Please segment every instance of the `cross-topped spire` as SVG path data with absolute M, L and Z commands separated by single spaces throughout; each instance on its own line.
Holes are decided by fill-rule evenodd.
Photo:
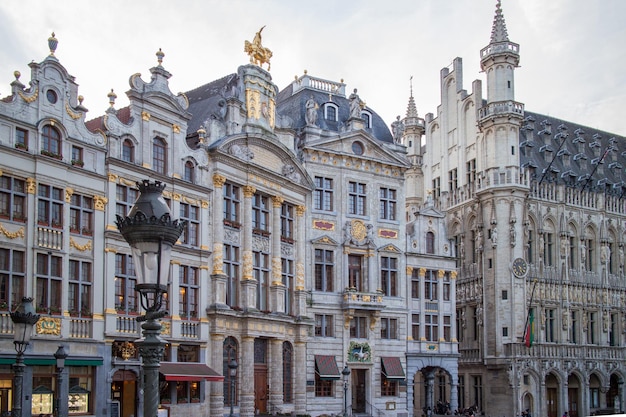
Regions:
M 502 11 L 501 6 L 501 2 L 502 1 L 498 0 L 496 6 L 496 11 L 493 23 L 491 37 L 491 43 L 505 42 L 509 40 L 504 17 Z

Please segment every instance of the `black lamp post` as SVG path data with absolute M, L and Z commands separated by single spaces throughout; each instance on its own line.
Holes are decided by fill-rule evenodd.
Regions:
M 229 371 L 230 385 L 230 417 L 234 417 L 235 388 L 235 384 L 237 373 L 238 364 L 236 360 L 232 359 L 228 364 Z
M 348 378 L 351 372 L 348 366 L 346 365 L 345 364 L 344 368 L 341 373 L 342 373 L 344 381 L 344 414 L 343 412 L 344 417 L 348 416 L 347 396 L 348 386 Z
M 66 414 L 61 412 L 62 406 L 61 396 L 62 390 L 63 376 L 63 372 L 65 365 L 65 361 L 68 356 L 67 352 L 65 350 L 63 345 L 60 345 L 57 350 L 54 354 L 56 361 L 57 372 L 55 402 L 55 415 L 58 417 L 64 416 Z
M 138 282 L 136 289 L 140 294 L 142 306 L 146 313 L 136 319 L 142 323 L 143 338 L 136 342 L 143 361 L 144 387 L 144 410 L 143 417 L 157 417 L 159 401 L 159 375 L 160 359 L 164 352 L 165 343 L 160 337 L 161 325 L 158 320 L 166 315 L 167 311 L 162 310 L 164 296 L 167 292 L 167 285 L 172 248 L 186 227 L 187 221 L 172 220 L 170 210 L 162 196 L 165 185 L 159 181 L 152 182 L 145 180 L 136 183 L 140 193 L 127 217 L 117 216 L 117 227 L 131 248 Z
M 25 367 L 24 360 L 24 352 L 30 341 L 34 325 L 36 324 L 40 317 L 35 311 L 32 302 L 33 298 L 24 297 L 21 303 L 14 312 L 10 313 L 14 328 L 14 345 L 17 353 L 16 358 L 16 362 L 13 367 L 15 376 L 13 383 L 13 396 L 12 417 L 22 417 L 23 380 Z

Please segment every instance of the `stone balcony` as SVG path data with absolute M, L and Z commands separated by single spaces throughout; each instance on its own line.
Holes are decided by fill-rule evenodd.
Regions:
M 343 294 L 343 299 L 342 308 L 345 310 L 349 309 L 362 310 L 379 311 L 385 308 L 384 297 L 381 292 L 376 292 L 372 293 L 368 292 L 361 292 L 351 289 L 346 289 Z

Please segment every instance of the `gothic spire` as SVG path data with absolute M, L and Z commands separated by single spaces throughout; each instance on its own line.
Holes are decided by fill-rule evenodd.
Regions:
M 407 118 L 416 118 L 418 117 L 418 113 L 416 107 L 415 101 L 413 95 L 412 83 L 412 79 L 413 77 L 411 75 L 410 84 L 410 96 L 407 108 L 406 115 Z
M 492 28 L 491 39 L 491 43 L 507 42 L 509 41 L 506 26 L 505 20 L 501 8 L 501 0 L 498 0 L 496 6 L 496 10 Z

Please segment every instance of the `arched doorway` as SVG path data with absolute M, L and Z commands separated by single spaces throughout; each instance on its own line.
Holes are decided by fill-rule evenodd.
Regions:
M 610 378 L 610 386 L 607 392 L 606 397 L 606 403 L 607 409 L 614 410 L 615 413 L 623 413 L 624 407 L 620 400 L 620 393 L 623 386 L 623 379 L 617 374 L 612 374 Z
M 451 382 L 450 375 L 445 369 L 437 367 L 427 367 L 415 374 L 414 389 L 413 393 L 414 397 L 414 416 L 419 416 L 423 414 L 429 414 L 425 411 L 430 407 L 432 414 L 446 414 L 454 412 L 454 410 L 450 410 L 449 407 L 451 396 Z
M 114 373 L 111 389 L 111 401 L 119 401 L 120 405 L 120 417 L 129 417 L 137 415 L 136 397 L 137 377 L 135 373 L 129 370 L 119 370 Z
M 574 375 L 570 375 L 568 378 L 568 387 L 567 406 L 567 410 L 570 417 L 579 417 L 580 405 L 581 405 L 580 396 L 583 391 L 581 388 L 580 380 Z
M 559 381 L 557 377 L 553 374 L 548 374 L 545 379 L 546 391 L 546 395 L 547 417 L 559 417 L 558 413 L 559 403 L 559 392 L 560 394 L 559 385 Z

